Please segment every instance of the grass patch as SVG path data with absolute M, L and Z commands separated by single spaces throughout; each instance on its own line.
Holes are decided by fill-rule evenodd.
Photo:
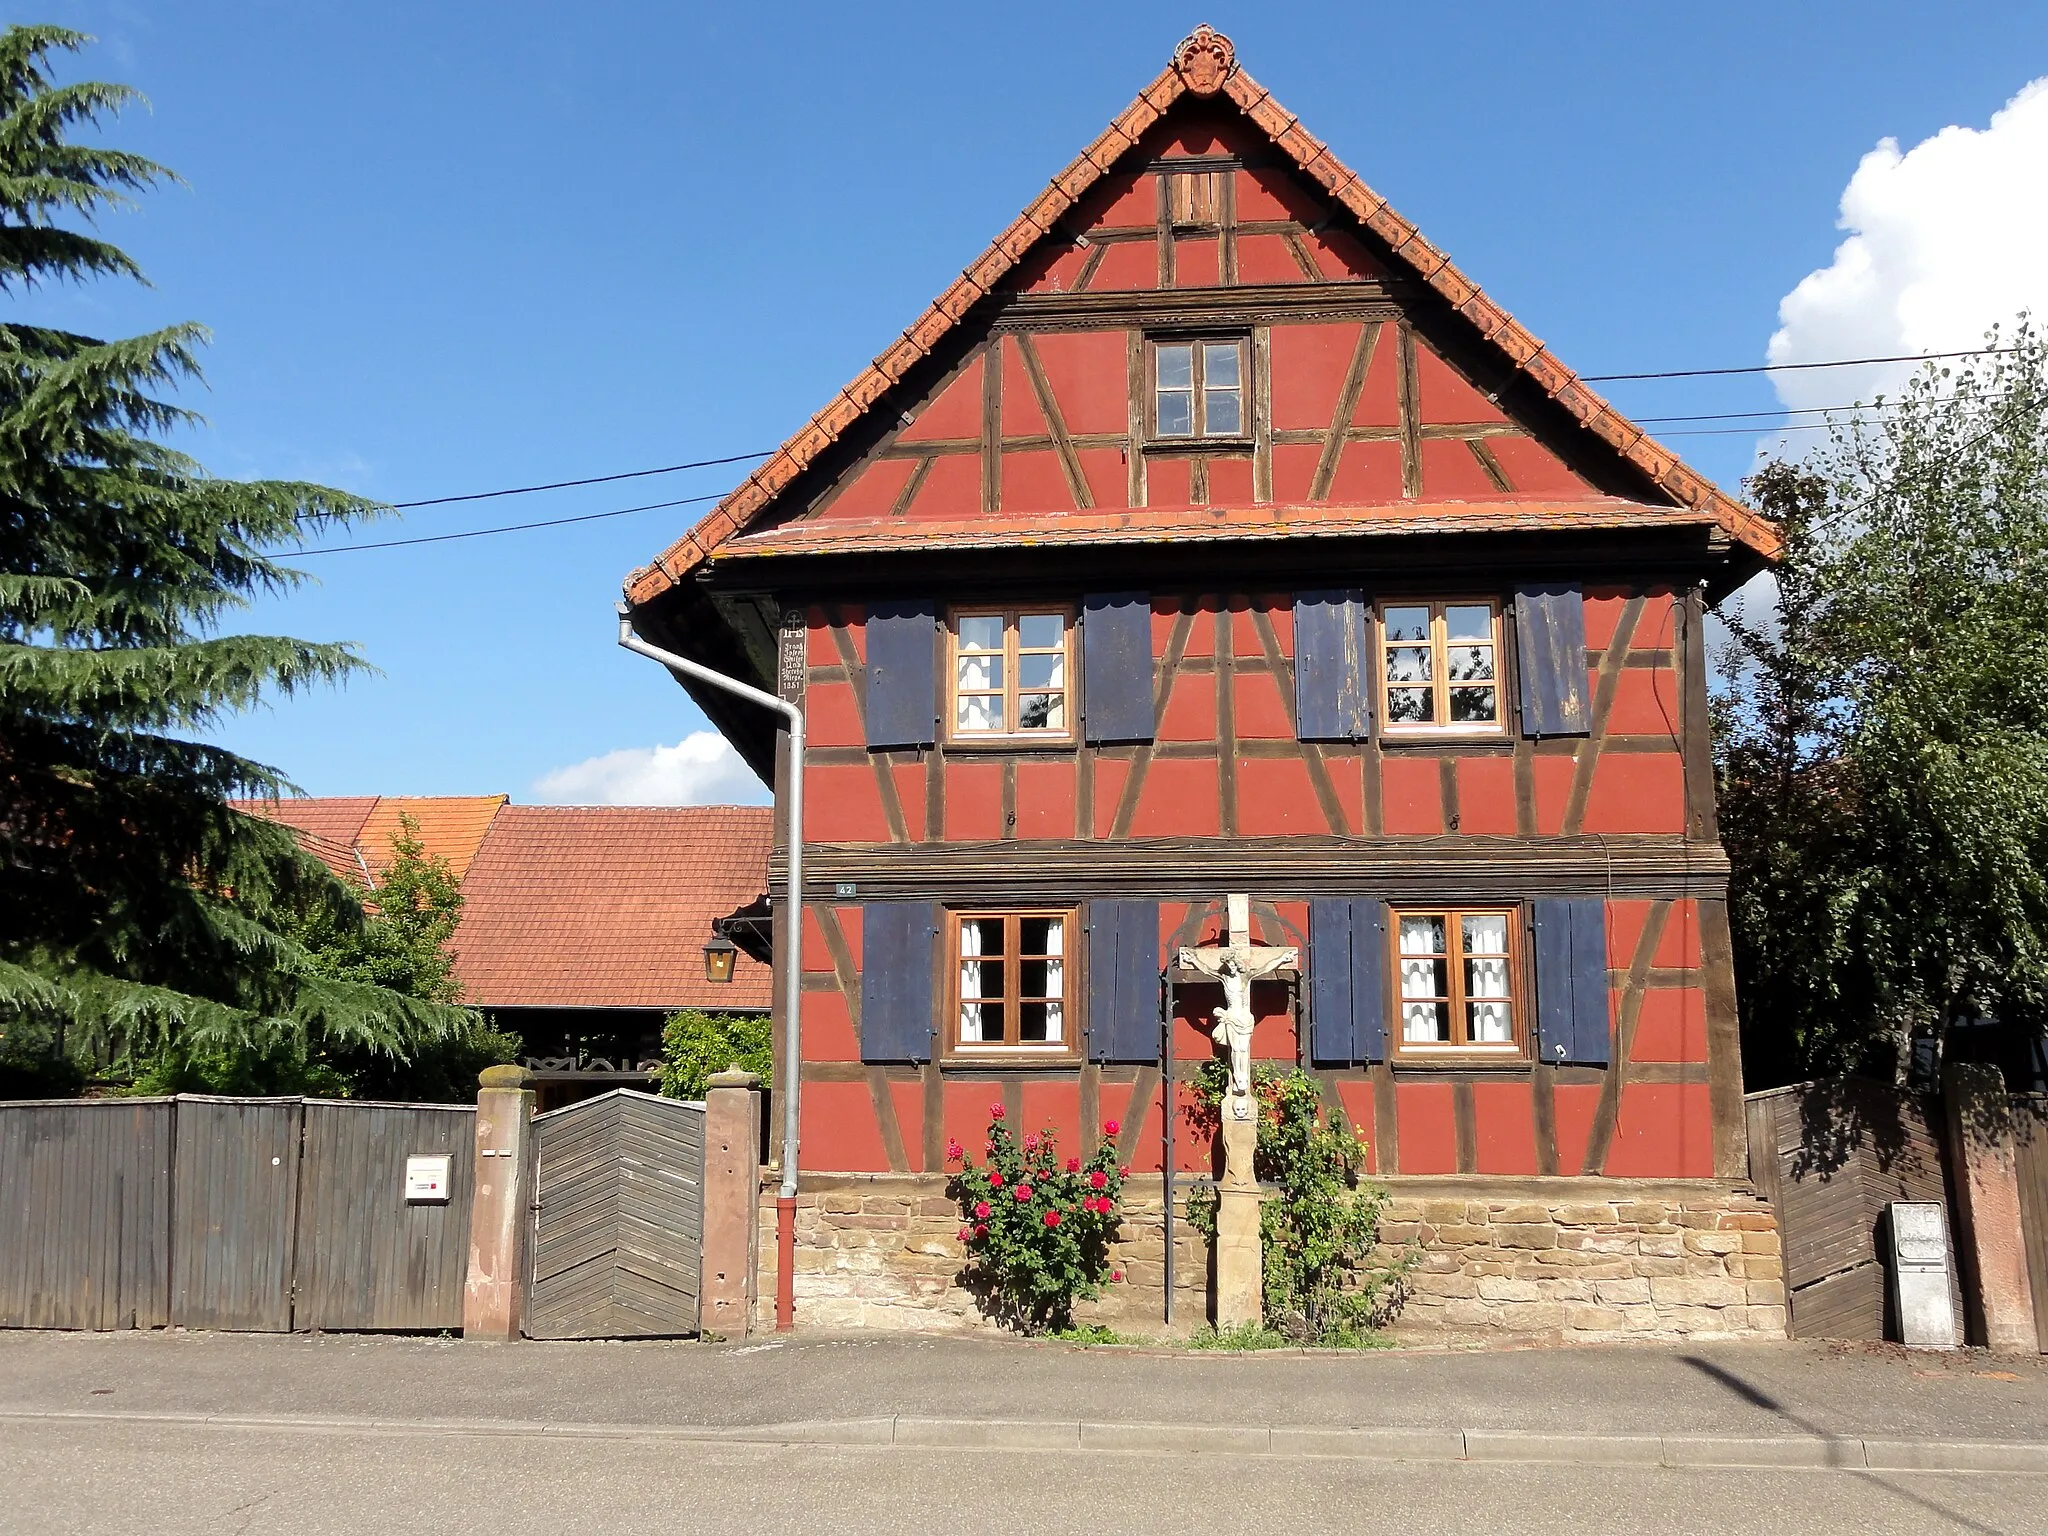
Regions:
M 1392 1348 L 1391 1341 L 1371 1330 L 1347 1327 L 1331 1328 L 1319 1339 L 1297 1338 L 1259 1323 L 1247 1323 L 1221 1330 L 1209 1325 L 1189 1337 L 1185 1346 L 1191 1350 L 1222 1351 L 1249 1351 L 1306 1348 L 1369 1350 Z
M 1077 1325 L 1050 1333 L 1049 1337 L 1059 1342 L 1080 1346 L 1145 1344 L 1151 1341 L 1141 1336 L 1122 1334 L 1104 1324 Z

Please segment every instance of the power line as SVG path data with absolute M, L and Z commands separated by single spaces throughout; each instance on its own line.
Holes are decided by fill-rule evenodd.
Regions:
M 720 492 L 705 495 L 596 513 L 489 528 L 394 540 L 326 546 L 287 552 L 285 558 L 395 548 L 462 540 L 608 519 L 645 511 L 677 507 L 722 499 L 728 493 Z
M 571 488 L 672 473 L 698 468 L 719 466 L 767 456 L 775 450 L 765 450 L 668 466 L 527 486 L 393 503 L 393 509 L 409 509 Z
M 1913 362 L 2014 352 L 2017 346 L 1967 349 L 1956 351 L 1752 366 L 1579 376 L 1583 382 L 1611 382 L 1761 374 L 1778 372 L 1906 362 Z

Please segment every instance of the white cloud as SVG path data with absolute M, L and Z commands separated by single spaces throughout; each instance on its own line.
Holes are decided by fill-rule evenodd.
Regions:
M 621 749 L 548 772 L 535 781 L 532 791 L 542 803 L 593 805 L 640 805 L 663 806 L 736 803 L 765 804 L 771 799 L 767 790 L 719 733 L 700 730 L 674 745 Z
M 1841 198 L 1838 227 L 1850 231 L 1829 265 L 1808 275 L 1781 302 L 1768 360 L 1779 363 L 1959 350 L 1977 345 L 1990 324 L 2009 324 L 2022 308 L 2048 321 L 2048 101 L 2048 76 L 2028 84 L 1992 117 L 1986 129 L 1949 126 L 1905 152 L 1889 137 L 1864 156 Z M 1824 407 L 1896 392 L 1913 364 L 1843 370 L 1816 370 L 1772 375 L 1781 401 L 1791 408 Z

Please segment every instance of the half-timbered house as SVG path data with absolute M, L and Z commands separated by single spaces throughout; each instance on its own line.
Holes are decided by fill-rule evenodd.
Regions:
M 692 695 L 763 777 L 807 786 L 804 914 L 776 913 L 777 964 L 802 972 L 801 1147 L 795 1298 L 806 1321 L 924 1325 L 973 1319 L 944 1190 L 947 1141 L 976 1145 L 992 1105 L 1078 1149 L 1112 1133 L 1135 1174 L 1121 1315 L 1200 1319 L 1204 1256 L 1162 1213 L 1162 1192 L 1213 1170 L 1173 1088 L 1209 1055 L 1214 993 L 1173 972 L 1176 947 L 1216 938 L 1228 893 L 1248 893 L 1261 941 L 1299 947 L 1302 965 L 1258 984 L 1254 1055 L 1311 1069 L 1393 1190 L 1389 1236 L 1428 1248 L 1407 1323 L 1581 1336 L 1782 1331 L 1772 1217 L 1748 1188 L 1729 936 L 1709 751 L 1703 607 L 1774 556 L 1779 534 L 1620 416 L 1239 68 L 1228 40 L 1206 28 L 907 331 L 709 515 L 626 583 L 631 620 L 653 642 L 801 703 L 809 739 L 801 765 L 779 755 L 775 716 L 700 685 Z

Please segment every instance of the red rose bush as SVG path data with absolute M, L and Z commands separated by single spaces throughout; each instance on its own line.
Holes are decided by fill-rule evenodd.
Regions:
M 1127 1172 L 1116 1164 L 1113 1121 L 1092 1158 L 1061 1157 L 1051 1128 L 1018 1138 L 1005 1123 L 1001 1104 L 992 1105 L 985 1161 L 979 1164 L 956 1143 L 948 1145 L 949 1160 L 959 1165 L 951 1186 L 965 1219 L 959 1235 L 969 1254 L 970 1280 L 999 1319 L 1031 1334 L 1070 1328 L 1075 1300 L 1099 1297 L 1105 1285 L 1122 1276 L 1109 1263 L 1109 1245 L 1119 1225 L 1121 1192 Z

